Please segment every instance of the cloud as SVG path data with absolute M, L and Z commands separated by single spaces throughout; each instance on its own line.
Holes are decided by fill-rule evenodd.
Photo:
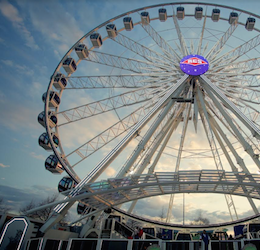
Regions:
M 34 69 L 33 67 L 19 64 L 14 61 L 10 60 L 1 60 L 2 64 L 3 73 L 2 72 L 3 77 L 7 79 L 7 81 L 12 82 L 14 86 L 20 89 L 17 91 L 24 91 L 24 90 L 26 86 L 26 90 L 25 95 L 27 95 L 31 98 L 27 99 L 33 102 L 36 97 L 39 100 L 44 92 L 45 92 L 47 88 L 47 84 L 49 80 L 46 76 L 47 74 L 47 70 L 46 66 L 41 66 L 37 64 L 34 64 Z M 4 102 L 2 98 L 0 98 L 0 102 Z M 0 97 L 2 97 L 3 93 L 2 94 L 0 90 Z M 22 85 L 21 82 L 23 80 L 25 81 Z M 13 79 L 17 79 L 18 76 L 19 80 L 19 81 Z M 8 73 L 12 70 L 12 74 Z M 6 92 L 9 89 L 5 89 Z
M 34 72 L 31 68 L 24 65 L 22 65 L 16 64 L 15 67 L 20 74 L 23 75 L 33 76 Z
M 32 76 L 34 75 L 34 71 L 30 67 L 23 65 L 18 64 L 13 62 L 14 61 L 8 60 L 1 60 L 2 64 L 3 63 L 7 66 L 11 67 L 12 69 L 16 69 L 17 72 L 22 75 Z
M 11 21 L 14 22 L 21 22 L 23 21 L 21 17 L 19 17 L 19 14 L 17 9 L 12 5 L 6 1 L 2 1 L 0 4 L 0 9 L 3 15 Z
M 78 146 L 83 144 L 97 135 L 107 129 L 113 124 L 117 122 L 116 116 L 113 113 L 109 112 L 101 115 L 92 117 L 68 124 L 59 128 L 59 134 L 60 134 L 63 146 L 70 149 L 74 147 L 78 147 Z M 89 103 L 93 102 L 93 100 L 89 95 L 84 92 L 77 93 L 78 91 L 73 92 L 71 91 L 64 91 L 62 98 L 60 110 L 66 110 L 69 104 L 70 107 L 77 107 Z M 59 115 L 59 125 L 66 121 L 62 115 Z M 104 150 L 108 150 L 106 146 Z M 77 98 L 74 97 L 77 96 Z
M 110 177 L 115 176 L 116 172 L 114 168 L 108 167 L 105 172 L 108 177 Z
M 82 37 L 84 33 L 80 30 L 78 22 L 75 19 L 73 15 L 72 15 L 64 9 L 64 6 L 56 2 L 52 2 L 51 8 L 60 11 L 56 11 L 50 10 L 50 5 L 45 5 L 39 4 L 35 5 L 31 4 L 25 6 L 21 5 L 21 7 L 25 7 L 29 12 L 30 17 L 32 24 L 37 31 L 41 33 L 44 38 L 54 49 L 56 54 L 60 55 L 64 55 L 68 50 L 78 39 Z M 42 17 L 45 17 L 43 22 Z
M 6 165 L 2 163 L 0 163 L 0 167 L 4 168 L 11 167 L 8 165 Z
M 10 21 L 11 21 L 14 27 L 22 36 L 26 43 L 25 42 L 26 46 L 27 46 L 33 49 L 39 49 L 39 47 L 35 42 L 34 38 L 31 33 L 26 27 L 24 21 L 20 15 L 18 9 L 14 6 L 6 1 L 1 1 L 0 4 L 0 10 L 5 17 Z
M 42 155 L 38 155 L 34 152 L 30 152 L 30 156 L 32 156 L 32 157 L 40 160 L 44 160 L 45 162 L 46 159 L 47 158 Z
M 13 64 L 13 61 L 9 60 L 1 60 L 1 63 L 2 61 L 5 65 L 9 66 L 13 66 L 14 62 Z
M 39 129 L 39 126 L 36 121 L 38 114 L 37 114 L 30 108 L 25 107 L 27 106 L 16 105 L 12 103 L 10 103 L 4 108 L 0 108 L 0 112 L 1 118 L 0 124 L 12 130 L 20 130 L 26 128 L 27 130 L 31 128 L 32 129 Z
M 40 192 L 41 194 L 41 192 L 46 193 L 50 193 L 58 191 L 56 189 L 56 188 L 51 187 L 42 185 L 33 185 L 32 187 L 34 191 Z
M 185 194 L 185 224 L 189 224 L 195 221 L 200 215 L 204 218 L 208 219 L 212 223 L 217 223 L 226 222 L 231 220 L 224 195 L 216 194 L 204 194 Z M 166 218 L 170 195 L 165 195 L 161 196 L 157 196 L 138 200 L 133 213 L 148 218 L 161 221 L 161 216 L 162 212 Z M 183 194 L 175 194 L 173 204 L 171 222 L 173 223 L 182 224 L 183 212 Z M 246 198 L 242 197 L 234 197 L 238 200 L 235 201 L 239 219 L 254 215 Z M 123 205 L 122 208 L 127 211 L 130 204 L 130 202 Z M 259 210 L 260 203 L 255 203 Z
M 56 188 L 51 188 L 47 186 L 45 186 L 35 185 L 29 188 L 21 189 L 20 189 L 13 187 L 2 185 L 0 185 L 0 198 L 9 203 L 8 204 L 12 211 L 19 212 L 20 209 L 24 206 L 28 204 L 32 201 L 36 202 L 37 203 L 42 200 L 47 198 L 49 196 L 53 196 L 51 195 L 57 194 L 57 192 Z

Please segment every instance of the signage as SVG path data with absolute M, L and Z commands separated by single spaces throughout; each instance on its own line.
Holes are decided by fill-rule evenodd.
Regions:
M 180 62 L 180 67 L 183 72 L 189 75 L 198 76 L 196 75 L 201 75 L 208 71 L 209 67 L 209 64 L 207 60 L 203 57 L 199 55 L 187 55 L 189 56 L 185 56 Z

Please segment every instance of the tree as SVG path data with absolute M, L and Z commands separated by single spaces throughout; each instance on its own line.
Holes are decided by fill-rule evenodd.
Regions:
M 23 233 L 22 230 L 17 230 L 15 237 L 9 237 L 9 242 L 5 249 L 6 250 L 12 250 L 17 249 L 19 241 L 20 241 L 22 234 Z
M 10 210 L 11 210 L 10 206 L 6 205 L 6 203 L 5 203 L 3 198 L 0 198 L 0 211 L 1 213 L 5 213 L 9 211 Z
M 198 217 L 190 224 L 197 225 L 209 225 L 210 223 L 209 219 L 202 217 L 202 210 L 199 210 L 198 213 Z
M 159 215 L 160 220 L 163 221 L 165 218 L 166 220 L 165 210 L 163 206 Z
M 40 206 L 51 203 L 57 200 L 58 196 L 58 194 L 53 194 L 55 195 L 50 196 L 43 200 L 37 203 L 33 200 L 31 200 L 31 202 L 20 209 L 20 213 L 23 214 L 27 212 L 27 211 Z M 44 221 L 46 221 L 49 217 L 54 207 L 54 206 L 52 207 L 50 207 L 40 210 L 27 215 L 31 217 L 31 218 L 38 219 Z

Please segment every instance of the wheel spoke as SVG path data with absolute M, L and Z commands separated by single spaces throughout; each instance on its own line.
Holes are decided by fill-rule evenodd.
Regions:
M 121 34 L 118 34 L 113 40 L 126 48 L 141 56 L 147 60 L 151 62 L 156 62 L 158 59 L 161 60 L 163 59 L 168 61 L 168 58 L 163 56 L 163 55 L 148 48 L 129 38 Z
M 138 88 L 142 87 L 146 85 L 145 80 L 149 74 L 145 75 L 146 74 L 134 74 L 130 75 L 115 75 L 93 76 L 72 76 L 67 78 L 68 82 L 70 83 L 71 87 L 68 87 L 64 90 L 69 89 L 89 89 L 110 88 Z
M 231 64 L 236 60 L 248 52 L 252 50 L 260 44 L 260 35 L 257 35 L 257 36 L 251 39 L 243 44 L 221 56 L 217 58 L 213 61 L 210 63 L 212 63 L 212 67 L 219 65 L 228 63 Z
M 200 35 L 201 33 L 197 49 L 197 54 L 200 54 L 201 52 L 202 43 L 204 35 L 205 28 L 207 19 L 207 15 L 205 13 L 202 29 Z M 204 52 L 206 51 L 202 52 L 202 55 L 204 55 Z M 208 46 L 205 46 L 205 50 L 207 47 Z M 207 13 L 207 10 L 206 11 Z
M 147 72 L 146 67 L 153 67 L 153 64 L 146 61 L 144 61 L 133 59 L 117 56 L 95 51 L 91 51 L 88 57 L 83 60 L 88 61 L 105 65 L 112 67 L 126 70 L 131 71 L 135 73 L 138 73 Z
M 176 17 L 174 9 L 173 10 L 173 18 L 174 22 L 178 37 L 181 48 L 182 56 L 186 56 L 186 55 L 190 54 L 188 51 L 185 41 L 185 40 L 182 35 L 178 22 L 177 17 Z
M 150 95 L 149 94 L 149 90 L 146 88 L 141 88 L 143 89 L 139 89 L 119 95 L 111 97 L 84 105 L 83 105 L 57 113 L 63 115 L 67 121 L 68 122 L 60 123 L 59 126 L 67 125 L 66 124 L 84 119 L 107 112 L 124 107 L 130 106 L 133 105 L 151 100 L 152 96 Z
M 142 26 L 144 29 L 156 43 L 162 50 L 166 56 L 168 53 L 172 58 L 175 63 L 180 61 L 181 58 L 172 48 L 160 35 L 155 29 L 154 30 L 150 24 L 145 24 L 147 25 L 142 25 Z
M 208 53 L 206 56 L 206 57 L 210 63 L 211 60 L 214 60 L 221 50 L 225 44 L 232 35 L 235 30 L 236 29 L 238 25 L 237 21 L 235 21 L 229 28 L 225 33 L 216 43 Z
M 212 130 L 209 119 L 205 104 L 203 98 L 201 91 L 198 86 L 197 88 L 197 93 L 196 97 L 197 101 L 199 104 L 199 111 L 203 126 L 207 136 L 209 144 L 210 145 L 213 156 L 217 170 L 224 170 L 222 162 L 216 144 L 215 137 Z M 235 206 L 231 194 L 226 194 L 225 197 L 229 211 L 232 220 L 237 219 L 239 219 L 238 218 Z M 231 193 L 230 189 L 229 191 L 228 189 L 228 193 Z
M 89 156 L 94 153 L 98 150 L 105 146 L 110 142 L 115 139 L 122 134 L 133 127 L 147 112 L 145 108 L 140 108 L 135 111 L 104 131 L 79 147 L 75 150 L 67 155 L 66 157 L 72 156 L 76 153 L 81 159 L 73 165 L 73 167 L 78 164 Z

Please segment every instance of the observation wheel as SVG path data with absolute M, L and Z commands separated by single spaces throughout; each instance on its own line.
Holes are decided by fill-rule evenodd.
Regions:
M 259 80 L 260 58 L 260 16 L 232 7 L 214 4 L 181 2 L 148 6 L 119 15 L 101 24 L 79 39 L 64 56 L 53 73 L 47 91 L 43 96 L 44 110 L 37 119 L 47 129 L 39 138 L 40 147 L 54 152 L 46 159 L 45 166 L 50 172 L 64 175 L 59 185 L 59 191 L 67 195 L 66 190 L 70 190 L 70 197 L 74 197 L 81 192 L 85 185 L 101 180 L 112 189 L 110 178 L 125 179 L 143 175 L 156 175 L 159 183 L 168 182 L 166 177 L 159 179 L 160 174 L 178 177 L 178 188 L 165 191 L 161 201 L 167 211 L 166 221 L 184 224 L 192 222 L 195 209 L 219 211 L 225 215 L 223 221 L 216 215 L 212 223 L 222 222 L 226 220 L 233 221 L 246 216 L 241 207 L 246 206 L 247 215 L 257 215 L 260 191 L 257 186 L 258 182 L 254 176 L 260 168 L 259 155 L 259 143 L 260 135 L 259 124 L 260 84 Z M 128 203 L 120 206 L 130 213 L 134 212 L 139 196 L 133 189 L 128 195 L 132 197 Z M 98 209 L 98 205 L 91 205 L 88 199 L 80 199 L 78 210 L 82 215 L 87 209 Z M 59 213 L 67 206 L 63 204 L 56 207 L 55 212 Z M 181 207 L 183 211 L 179 217 L 175 212 Z M 243 182 L 252 183 L 251 188 L 242 185 Z M 241 184 L 231 186 L 234 179 Z M 219 185 L 210 185 L 217 179 Z

